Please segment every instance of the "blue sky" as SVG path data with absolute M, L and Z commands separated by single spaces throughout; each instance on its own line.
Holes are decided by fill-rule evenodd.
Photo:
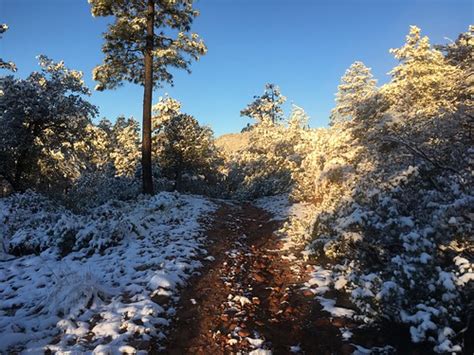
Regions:
M 381 84 L 388 79 L 386 74 L 396 63 L 387 50 L 403 44 L 409 25 L 416 24 L 435 43 L 446 42 L 445 37 L 454 39 L 474 21 L 473 1 L 467 0 L 325 0 L 198 0 L 195 5 L 202 13 L 192 29 L 203 37 L 208 47 L 208 54 L 192 65 L 192 75 L 176 72 L 175 85 L 154 91 L 154 102 L 166 92 L 183 102 L 183 111 L 193 115 L 202 123 L 210 125 L 217 135 L 239 131 L 249 121 L 239 116 L 239 111 L 251 101 L 253 95 L 262 93 L 265 82 L 277 83 L 289 102 L 302 106 L 311 117 L 310 126 L 327 126 L 329 113 L 334 104 L 334 95 L 340 78 L 351 63 L 359 59 L 370 67 Z M 91 73 L 93 67 L 101 63 L 102 32 L 106 29 L 106 20 L 91 17 L 87 0 L 0 0 L 0 23 L 7 23 L 10 29 L 0 41 L 0 58 L 14 61 L 19 69 L 17 75 L 24 77 L 37 68 L 37 54 L 45 54 L 56 60 L 64 59 L 68 67 L 83 71 L 87 86 L 94 88 Z M 116 90 L 92 93 L 91 101 L 100 107 L 100 115 L 113 119 L 122 114 L 141 120 L 142 87 L 128 84 Z

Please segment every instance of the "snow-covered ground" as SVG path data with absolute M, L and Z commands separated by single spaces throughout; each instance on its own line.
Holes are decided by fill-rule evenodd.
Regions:
M 300 265 L 301 268 L 306 270 L 308 274 L 308 280 L 304 285 L 303 290 L 310 290 L 315 296 L 325 311 L 336 317 L 352 317 L 355 311 L 335 306 L 336 300 L 322 297 L 333 286 L 334 282 L 332 278 L 333 272 L 318 265 L 306 265 L 307 256 L 312 253 L 307 246 L 311 239 L 312 226 L 316 212 L 316 207 L 311 204 L 302 202 L 294 203 L 291 202 L 288 195 L 284 194 L 275 196 L 261 198 L 256 201 L 256 205 L 272 214 L 274 220 L 278 220 L 285 221 L 284 225 L 278 232 L 284 242 L 284 248 L 291 250 L 295 247 L 299 249 L 301 256 L 297 256 L 291 251 L 282 257 L 289 258 Z
M 279 195 L 259 198 L 255 201 L 255 205 L 271 214 L 273 220 L 280 221 L 286 221 L 278 233 L 284 243 L 284 249 L 290 249 L 294 247 L 302 247 L 309 241 L 311 234 L 312 226 L 316 209 L 315 206 L 309 203 L 303 202 L 291 203 L 288 193 Z
M 5 248 L 22 249 L 29 240 L 35 242 L 29 246 L 38 253 L 19 257 L 4 253 L 0 263 L 0 352 L 21 351 L 28 353 L 41 353 L 46 349 L 61 353 L 68 351 L 106 353 L 131 353 L 151 339 L 158 341 L 164 338 L 166 329 L 175 312 L 173 305 L 179 298 L 177 287 L 185 284 L 187 278 L 196 272 L 205 256 L 202 220 L 215 209 L 214 205 L 201 197 L 180 195 L 175 193 L 161 193 L 155 196 L 131 202 L 112 202 L 90 211 L 89 215 L 79 216 L 59 207 L 53 207 L 36 195 L 14 196 L 0 201 L 0 231 Z M 63 258 L 58 255 L 68 240 L 54 241 L 59 232 L 70 236 L 69 247 L 72 251 Z M 44 208 L 28 205 L 27 201 L 40 199 Z

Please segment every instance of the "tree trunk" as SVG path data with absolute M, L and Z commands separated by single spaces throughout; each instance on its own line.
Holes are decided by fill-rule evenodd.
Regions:
M 22 186 L 21 185 L 21 180 L 23 175 L 25 163 L 25 161 L 27 153 L 26 149 L 22 149 L 20 155 L 17 160 L 15 166 L 15 173 L 13 179 L 13 183 L 15 190 L 20 191 Z
M 148 0 L 147 11 L 147 28 L 146 45 L 144 53 L 144 63 L 145 67 L 144 88 L 142 136 L 142 168 L 143 190 L 143 194 L 153 194 L 152 164 L 151 149 L 151 113 L 152 101 L 153 79 L 153 56 L 152 52 L 154 46 L 153 42 L 154 36 L 154 17 L 155 13 L 154 4 L 154 0 Z
M 175 181 L 174 188 L 175 186 L 175 191 L 181 192 L 182 178 L 182 170 L 183 172 L 182 166 L 181 159 L 177 159 L 174 169 L 175 177 Z

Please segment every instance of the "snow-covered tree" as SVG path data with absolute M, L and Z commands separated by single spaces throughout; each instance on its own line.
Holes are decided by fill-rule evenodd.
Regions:
M 463 121 L 464 131 L 470 138 L 474 138 L 474 67 L 472 63 L 474 62 L 474 25 L 471 25 L 466 33 L 461 33 L 455 41 L 444 45 L 434 46 L 443 52 L 448 63 L 457 67 L 461 72 L 457 81 L 455 90 L 459 93 L 458 99 L 459 109 L 459 119 Z
M 472 62 L 474 59 L 474 25 L 470 25 L 467 32 L 461 33 L 456 40 L 450 43 L 442 45 L 437 45 L 434 47 L 445 53 L 445 57 L 447 61 L 451 64 L 461 67 L 463 69 L 474 70 L 472 67 Z
M 310 130 L 306 134 L 311 138 L 300 146 L 306 153 L 300 167 L 292 176 L 295 186 L 291 193 L 295 199 L 314 202 L 313 223 L 305 237 L 313 252 L 331 260 L 333 288 L 347 293 L 367 322 L 390 320 L 408 325 L 413 342 L 435 342 L 434 351 L 442 353 L 462 351 L 456 331 L 460 329 L 472 278 L 472 262 L 468 261 L 471 251 L 472 219 L 465 214 L 474 208 L 472 164 L 472 137 L 465 133 L 464 118 L 468 114 L 470 87 L 465 80 L 470 77 L 469 35 L 443 49 L 446 56 L 431 47 L 427 38 L 421 38 L 418 28 L 412 27 L 405 46 L 393 52 L 401 62 L 392 72 L 392 80 L 364 104 L 363 112 L 377 113 L 369 120 L 337 122 L 328 129 Z
M 114 176 L 123 176 L 131 178 L 134 177 L 139 161 L 140 150 L 139 131 L 139 123 L 131 117 L 127 119 L 123 116 L 119 116 L 114 123 L 105 118 L 101 119 L 97 125 L 90 125 L 87 130 L 89 135 L 82 143 L 90 146 L 91 150 L 88 155 L 89 170 L 93 171 L 102 172 L 110 168 Z
M 139 125 L 137 121 L 132 118 L 126 119 L 121 115 L 116 121 L 112 129 L 113 137 L 113 147 L 110 156 L 114 166 L 116 175 L 121 176 L 134 177 L 139 161 L 140 150 L 139 149 Z
M 338 87 L 338 91 L 336 94 L 336 107 L 332 110 L 330 120 L 331 124 L 342 121 L 349 120 L 356 118 L 363 109 L 363 105 L 367 103 L 368 99 L 376 93 L 376 81 L 373 77 L 370 68 L 366 67 L 362 62 L 356 60 L 346 71 L 344 75 L 341 79 L 341 83 Z
M 91 118 L 96 114 L 97 109 L 83 98 L 90 94 L 82 79 L 82 73 L 77 71 L 66 68 L 63 62 L 54 62 L 44 56 L 38 56 L 41 72 L 34 72 L 25 79 L 18 79 L 11 76 L 4 77 L 0 82 L 0 127 L 0 173 L 13 183 L 15 187 L 20 189 L 41 184 L 46 185 L 50 183 L 59 182 L 71 176 L 60 168 L 61 164 L 68 160 L 67 168 L 76 171 L 80 168 L 78 155 L 74 148 L 74 144 L 86 137 L 86 128 L 90 123 Z
M 265 120 L 255 125 L 246 134 L 250 137 L 248 146 L 227 159 L 228 184 L 230 192 L 239 198 L 253 198 L 289 192 L 293 184 L 292 177 L 292 172 L 298 170 L 302 160 L 302 150 L 298 148 L 303 145 L 306 138 L 306 134 L 308 117 L 302 108 L 294 105 L 289 118 L 274 124 L 271 120 Z
M 143 121 L 142 126 L 142 163 L 143 193 L 153 194 L 151 133 L 152 131 L 151 115 L 152 109 L 152 90 L 163 82 L 173 84 L 173 76 L 169 68 L 183 69 L 188 71 L 192 60 L 196 60 L 202 55 L 206 53 L 206 48 L 203 42 L 196 33 L 189 34 L 192 22 L 199 13 L 193 7 L 193 0 L 131 0 L 127 1 L 89 0 L 93 16 L 112 16 L 116 19 L 109 26 L 108 30 L 104 35 L 105 42 L 101 50 L 105 53 L 104 63 L 93 70 L 93 77 L 98 83 L 96 89 L 100 90 L 116 88 L 124 81 L 144 85 Z
M 5 62 L 1 57 L 0 60 L 0 69 L 5 69 L 13 71 L 16 71 L 16 65 L 12 62 Z M 0 39 L 2 38 L 2 34 L 6 32 L 8 30 L 8 26 L 5 24 L 0 24 Z
M 181 113 L 181 102 L 167 95 L 163 96 L 165 97 L 160 97 L 158 103 L 152 107 L 154 115 L 152 118 L 152 128 L 154 133 L 158 132 L 161 125 L 167 123 L 171 119 Z
M 440 114 L 453 112 L 456 108 L 457 101 L 456 83 L 460 76 L 460 70 L 454 65 L 449 63 L 440 51 L 433 48 L 427 36 L 422 37 L 420 28 L 411 25 L 409 33 L 406 38 L 406 42 L 402 47 L 389 50 L 401 63 L 390 71 L 392 78 L 391 82 L 382 88 L 382 92 L 389 102 L 392 110 L 404 115 L 430 117 Z
M 164 97 L 160 97 L 157 103 L 152 107 L 153 111 L 152 122 L 152 156 L 154 161 L 158 161 L 160 153 L 162 146 L 159 141 L 164 136 L 159 132 L 162 132 L 164 126 L 173 118 L 181 114 L 181 102 L 171 97 L 166 94 Z M 154 176 L 158 176 L 161 175 L 159 165 L 158 167 L 154 166 Z
M 244 109 L 240 111 L 241 116 L 247 116 L 254 119 L 259 123 L 263 122 L 278 123 L 283 117 L 283 112 L 281 105 L 286 101 L 286 97 L 282 96 L 279 87 L 273 84 L 266 84 L 264 92 L 261 96 L 254 96 L 254 101 L 251 103 Z
M 186 114 L 178 114 L 163 122 L 160 126 L 157 142 L 158 144 L 158 162 L 164 176 L 175 182 L 175 189 L 179 191 L 184 190 L 197 191 L 201 188 L 199 185 L 210 183 L 216 183 L 217 170 L 220 160 L 214 141 L 212 130 L 206 126 L 201 126 L 195 118 Z

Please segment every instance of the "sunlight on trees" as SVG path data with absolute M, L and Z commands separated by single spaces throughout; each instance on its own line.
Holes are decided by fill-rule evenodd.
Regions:
M 0 82 L 0 106 L 2 129 L 0 133 L 0 171 L 18 190 L 43 185 L 46 189 L 50 185 L 60 185 L 68 180 L 79 176 L 82 164 L 81 160 L 82 151 L 73 149 L 75 142 L 87 139 L 85 129 L 97 112 L 96 108 L 83 98 L 91 93 L 85 86 L 80 72 L 66 68 L 63 62 L 55 62 L 44 56 L 38 56 L 41 71 L 32 73 L 25 79 L 18 79 L 11 76 L 3 77 Z
M 331 111 L 330 122 L 332 124 L 346 120 L 357 118 L 359 113 L 364 110 L 363 104 L 367 103 L 369 98 L 373 96 L 377 91 L 376 82 L 373 78 L 370 68 L 368 68 L 361 62 L 354 62 L 341 79 L 341 83 L 338 87 L 338 91 L 336 95 L 336 107 Z
M 240 111 L 241 116 L 247 116 L 254 119 L 259 123 L 264 122 L 270 122 L 274 124 L 278 123 L 283 117 L 283 112 L 281 105 L 286 101 L 286 97 L 281 95 L 279 87 L 273 84 L 266 84 L 264 92 L 262 96 L 254 96 L 254 101 L 251 103 L 244 109 Z
M 173 76 L 169 70 L 173 68 L 183 69 L 189 72 L 192 60 L 196 60 L 207 51 L 203 41 L 194 33 L 189 34 L 192 22 L 199 12 L 192 8 L 192 1 L 159 1 L 155 0 L 120 2 L 112 2 L 108 0 L 89 0 L 93 16 L 115 16 L 114 24 L 109 25 L 108 32 L 104 34 L 104 44 L 101 50 L 105 53 L 104 63 L 95 68 L 93 72 L 94 80 L 98 81 L 96 90 L 112 89 L 127 81 L 144 86 L 144 95 L 142 133 L 142 165 L 143 193 L 153 194 L 151 133 L 152 131 L 152 90 L 164 83 L 173 84 Z
M 219 207 L 231 205 L 240 210 L 252 203 L 285 213 L 283 218 L 276 213 L 271 217 L 255 207 L 269 223 L 282 222 L 274 232 L 282 246 L 274 258 L 286 257 L 308 273 L 309 281 L 300 284 L 327 313 L 335 295 L 349 304 L 351 309 L 340 308 L 356 331 L 378 331 L 383 324 L 401 326 L 413 343 L 422 343 L 438 353 L 461 353 L 463 333 L 472 310 L 474 210 L 473 83 L 474 26 L 447 44 L 433 45 L 417 26 L 411 26 L 404 45 L 389 51 L 399 63 L 390 71 L 390 81 L 378 87 L 369 67 L 357 60 L 342 74 L 328 128 L 311 128 L 306 110 L 294 104 L 287 115 L 282 108 L 286 99 L 275 84 L 266 84 L 264 91 L 239 113 L 256 121 L 240 133 L 214 138 L 213 130 L 183 111 L 181 102 L 165 94 L 152 107 L 152 89 L 173 82 L 172 69 L 188 69 L 207 49 L 197 34 L 188 33 L 197 14 L 190 1 L 170 0 L 125 1 L 89 0 L 93 16 L 114 17 L 104 36 L 104 62 L 93 70 L 98 90 L 115 89 L 126 81 L 144 86 L 143 133 L 141 140 L 139 123 L 132 117 L 103 118 L 94 122 L 98 109 L 87 100 L 90 95 L 81 73 L 43 55 L 38 57 L 40 69 L 23 79 L 10 74 L 0 77 L 0 277 L 9 285 L 3 291 L 8 305 L 1 309 L 0 333 L 13 334 L 10 345 L 0 344 L 0 351 L 26 349 L 42 335 L 40 348 L 50 351 L 108 352 L 137 351 L 129 343 L 163 342 L 162 330 L 175 315 L 174 302 L 168 302 L 207 256 L 204 222 L 221 218 L 221 212 L 211 215 Z M 83 273 L 86 266 L 97 268 L 93 274 L 53 273 L 49 268 L 67 262 Z M 41 279 L 24 286 L 27 273 L 40 273 Z M 259 219 L 241 219 L 239 227 L 249 222 L 260 228 Z M 0 68 L 15 71 L 14 63 L 0 61 Z M 50 283 L 55 285 L 53 297 L 45 293 Z M 32 297 L 21 303 L 24 292 Z M 9 27 L 0 24 L 0 35 Z M 36 322 L 38 315 L 49 322 Z M 155 186 L 160 193 L 151 197 Z M 230 257 L 227 248 L 221 256 Z

